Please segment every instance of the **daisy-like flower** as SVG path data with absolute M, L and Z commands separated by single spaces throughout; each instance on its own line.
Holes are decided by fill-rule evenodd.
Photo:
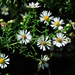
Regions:
M 49 11 L 50 12 L 46 11 L 44 11 L 40 14 L 40 18 L 39 16 L 41 22 L 45 21 L 43 22 L 48 24 L 46 25 L 50 25 L 49 24 L 48 22 L 53 19 L 53 16 L 50 15 L 53 14 Z
M 62 18 L 60 21 L 60 17 L 57 18 L 56 16 L 53 20 L 55 21 L 51 21 L 51 25 L 49 26 L 53 27 L 54 30 L 55 28 L 60 26 L 60 25 L 64 24 L 64 22 Z
M 55 38 L 54 36 L 53 39 L 54 40 L 53 43 L 55 45 L 58 47 L 65 46 L 66 43 L 67 45 L 67 42 L 65 40 L 66 36 L 63 36 L 65 35 L 61 33 L 57 33 Z
M 20 30 L 19 33 L 19 35 L 17 35 L 17 40 L 21 40 L 20 41 L 19 43 L 23 43 L 27 44 L 28 43 L 32 40 L 32 37 L 29 30 L 28 34 L 26 29 L 26 31 L 22 30 Z
M 62 28 L 64 27 L 60 26 L 59 25 L 58 30 L 62 30 L 61 31 L 64 29 Z
M 48 40 L 48 36 L 47 35 L 45 40 L 44 37 L 44 35 L 43 35 L 39 38 L 38 38 L 37 42 L 37 46 L 41 48 L 39 49 L 43 49 L 43 51 L 46 51 L 46 46 L 49 50 L 51 45 L 51 40 Z
M 6 22 L 2 22 L 1 25 L 2 27 L 6 27 Z
M 42 68 L 43 70 L 45 65 L 46 68 L 50 67 L 48 66 L 50 65 L 46 62 L 51 59 L 46 56 L 48 55 L 43 55 L 45 56 L 41 55 L 41 59 L 37 59 L 40 61 L 38 65 L 38 69 Z
M 9 15 L 8 10 L 8 9 L 5 5 L 2 9 L 1 7 L 2 13 L 1 14 L 5 15 Z
M 28 8 L 37 8 L 42 7 L 38 5 L 40 4 L 37 2 L 36 3 L 32 2 L 31 3 L 30 2 L 28 6 L 25 2 L 24 6 L 26 6 Z
M 66 32 L 66 30 L 65 32 L 63 26 L 59 26 L 58 29 L 59 30 L 64 31 L 65 34 Z
M 67 38 L 65 39 L 67 43 L 71 43 L 71 39 L 69 37 L 65 37 Z
M 69 21 L 75 31 L 75 22 L 74 22 L 71 20 L 69 20 Z
M 8 54 L 6 57 L 5 54 L 1 53 L 3 54 L 0 54 L 0 66 L 2 69 L 7 67 L 7 63 L 8 65 L 10 60 L 8 57 Z

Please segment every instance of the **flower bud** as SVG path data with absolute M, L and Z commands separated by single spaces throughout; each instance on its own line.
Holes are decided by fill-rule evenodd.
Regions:
M 66 24 L 66 27 L 71 27 L 71 24 Z
M 3 22 L 3 19 L 0 19 L 0 23 Z
M 23 22 L 20 22 L 21 25 L 23 25 Z

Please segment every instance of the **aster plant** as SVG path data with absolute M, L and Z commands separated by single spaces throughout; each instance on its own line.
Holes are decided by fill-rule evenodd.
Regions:
M 11 19 L 6 21 L 4 19 L 0 19 L 0 22 L 2 33 L 0 36 L 0 45 L 1 43 L 0 51 L 1 55 L 0 53 L 0 66 L 2 69 L 7 67 L 7 66 L 9 63 L 10 59 L 8 58 L 8 54 L 5 58 L 5 54 L 3 54 L 1 49 L 6 48 L 7 48 L 7 49 L 10 54 L 13 53 L 18 50 L 19 52 L 19 54 L 21 54 L 25 56 L 27 59 L 27 57 L 31 57 L 38 62 L 37 67 L 37 69 L 41 69 L 45 70 L 43 69 L 51 67 L 49 65 L 49 64 L 51 57 L 52 57 L 56 54 L 54 53 L 57 49 L 59 50 L 68 44 L 72 42 L 71 38 L 75 37 L 74 32 L 73 32 L 75 29 L 75 22 L 72 22 L 72 20 L 68 20 L 66 24 L 63 18 L 62 20 L 61 17 L 58 16 L 58 17 L 52 15 L 52 12 L 47 10 L 39 11 L 40 13 L 37 12 L 37 10 L 38 10 L 42 7 L 40 3 L 41 2 L 35 2 L 37 3 L 32 2 L 28 4 L 26 3 L 25 2 L 17 12 L 16 9 L 18 8 L 12 9 L 15 10 L 15 13 L 12 12 L 11 9 L 12 6 L 9 7 L 11 8 L 9 8 L 4 5 L 2 5 L 1 11 L 1 15 L 7 16 L 8 15 L 10 14 L 8 13 L 12 13 L 11 18 L 14 18 L 15 15 L 16 17 L 15 19 Z M 17 17 L 16 15 L 19 13 L 19 14 Z M 10 5 L 10 3 L 7 4 Z M 21 9 L 24 8 L 23 10 Z M 12 50 L 11 52 L 9 51 Z M 26 12 L 25 10 L 26 8 Z

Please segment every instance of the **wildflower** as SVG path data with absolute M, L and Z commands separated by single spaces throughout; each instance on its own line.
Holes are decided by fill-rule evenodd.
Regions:
M 67 43 L 71 43 L 71 39 L 69 37 L 65 37 L 67 38 L 65 39 Z
M 60 26 L 59 25 L 58 30 L 62 30 L 61 31 L 64 29 L 62 28 L 64 27 Z
M 2 22 L 1 25 L 2 27 L 6 27 L 6 22 Z
M 43 35 L 39 38 L 38 38 L 37 42 L 37 46 L 41 48 L 39 49 L 43 49 L 43 51 L 46 51 L 46 46 L 49 50 L 51 45 L 51 43 L 50 45 L 51 40 L 48 40 L 48 35 L 44 41 L 44 35 Z
M 25 43 L 26 44 L 30 42 L 32 38 L 31 33 L 30 35 L 30 30 L 27 34 L 27 29 L 26 31 L 22 30 L 20 30 L 19 33 L 19 35 L 17 35 L 17 40 L 20 40 L 20 43 Z
M 8 10 L 8 9 L 5 5 L 2 9 L 1 7 L 2 13 L 1 14 L 5 15 L 9 15 Z
M 69 21 L 71 24 L 74 30 L 75 30 L 75 22 L 72 22 L 72 20 L 69 20 Z
M 10 60 L 8 57 L 8 54 L 5 58 L 5 54 L 1 53 L 3 54 L 0 54 L 0 66 L 2 69 L 7 67 L 7 63 L 8 65 Z
M 58 29 L 59 30 L 64 31 L 62 32 L 66 33 L 66 30 L 65 32 L 63 26 L 59 26 Z
M 53 44 L 56 45 L 58 47 L 65 46 L 66 43 L 67 45 L 67 42 L 65 40 L 66 36 L 63 35 L 65 34 L 59 33 L 56 34 L 57 37 L 53 37 L 53 41 L 54 39 Z
M 37 8 L 42 7 L 38 5 L 40 4 L 37 2 L 36 3 L 32 2 L 31 3 L 30 2 L 28 6 L 25 2 L 24 6 L 26 6 L 28 8 Z
M 59 16 L 57 19 L 57 17 L 53 19 L 55 21 L 53 22 L 52 20 L 51 24 L 51 28 L 52 26 L 54 30 L 55 28 L 60 26 L 60 25 L 64 24 L 64 22 L 62 18 L 61 21 Z
M 45 21 L 43 22 L 48 24 L 46 25 L 50 25 L 49 24 L 48 22 L 53 19 L 53 16 L 50 17 L 51 14 L 53 14 L 49 11 L 50 12 L 46 11 L 44 11 L 40 14 L 40 18 L 39 16 L 41 22 Z
M 38 65 L 39 70 L 40 68 L 44 69 L 44 65 L 47 69 L 49 66 L 50 65 L 46 62 L 51 59 L 46 56 L 48 55 L 43 55 L 45 56 L 41 55 L 41 59 L 37 59 L 40 61 Z

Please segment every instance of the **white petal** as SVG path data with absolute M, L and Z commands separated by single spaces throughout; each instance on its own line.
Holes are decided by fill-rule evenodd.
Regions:
M 44 41 L 44 35 L 42 35 L 41 40 Z
M 38 68 L 41 68 L 41 63 L 39 63 L 38 66 Z
M 21 41 L 18 43 L 22 43 L 22 39 Z
M 5 60 L 5 62 L 10 61 L 9 57 L 8 59 Z
M 9 13 L 7 12 L 3 13 L 6 15 L 9 15 Z
M 6 63 L 5 65 L 4 63 L 4 68 L 7 67 Z
M 19 33 L 20 35 L 24 35 L 24 30 L 20 30 Z
M 49 50 L 51 48 L 47 46 L 46 46 Z
M 75 30 L 75 26 L 73 25 L 72 25 L 74 30 Z
M 6 60 L 8 58 L 8 54 L 5 58 Z
M 2 63 L 1 67 L 3 70 L 4 67 Z
M 9 64 L 9 62 L 4 62 L 7 64 Z
M 40 17 L 40 21 L 43 22 L 44 20 L 44 18 Z
M 52 16 L 48 18 L 52 20 L 54 17 Z
M 43 55 L 41 55 L 41 61 L 43 59 Z
M 28 34 L 27 39 L 31 41 L 32 37 L 33 36 L 29 35 Z
M 44 64 L 42 64 L 42 69 L 44 69 Z
M 44 65 L 47 69 L 49 66 L 49 64 L 48 63 L 44 63 Z
M 49 10 L 48 15 L 49 17 L 52 13 L 51 14 Z
M 29 31 L 26 35 L 26 36 L 30 35 L 30 33 Z
M 4 14 L 5 12 L 4 11 L 0 14 Z
M 44 48 L 42 47 L 44 46 L 40 45 L 40 49 Z
M 21 35 L 17 35 L 17 40 L 23 39 L 22 38 L 22 36 Z
M 8 11 L 8 8 L 6 8 L 6 11 Z
M 46 51 L 46 47 L 44 45 L 43 47 L 43 51 Z
M 46 40 L 45 41 L 49 40 L 48 39 L 48 36 L 46 36 Z
M 26 41 L 28 44 L 30 42 L 27 38 Z

